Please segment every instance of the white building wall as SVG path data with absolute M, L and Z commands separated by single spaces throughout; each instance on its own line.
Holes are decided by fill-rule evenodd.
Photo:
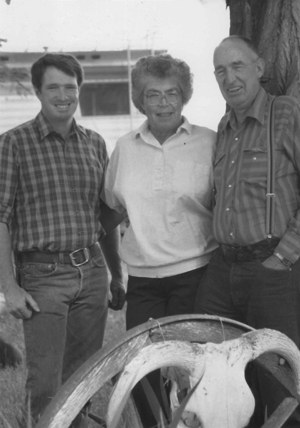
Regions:
M 88 116 L 82 117 L 79 111 L 76 112 L 76 119 L 81 125 L 94 130 L 103 136 L 106 142 L 109 154 L 111 153 L 114 147 L 116 140 L 121 136 L 140 125 L 144 119 L 144 116 L 135 111 L 131 119 L 129 115 L 115 116 Z M 0 134 L 33 118 L 37 115 L 40 110 L 40 101 L 33 95 L 22 96 L 14 95 L 9 95 L 5 96 L 0 96 Z

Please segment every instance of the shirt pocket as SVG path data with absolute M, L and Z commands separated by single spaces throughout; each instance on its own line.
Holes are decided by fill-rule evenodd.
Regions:
M 266 148 L 262 146 L 258 146 L 250 148 L 245 148 L 242 154 L 240 177 L 241 182 L 256 183 L 265 183 L 267 179 L 268 169 L 268 154 Z

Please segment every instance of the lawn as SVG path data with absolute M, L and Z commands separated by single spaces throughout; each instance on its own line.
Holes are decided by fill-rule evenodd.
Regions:
M 18 420 L 20 420 L 22 415 L 24 399 L 24 383 L 26 375 L 25 361 L 23 360 L 22 365 L 15 369 L 6 369 L 0 371 L 0 394 L 1 398 L 0 403 L 0 416 L 4 417 L 13 428 L 18 428 Z M 0 315 L 0 330 L 1 336 L 11 343 L 15 345 L 22 353 L 24 356 L 24 345 L 22 323 L 6 313 Z M 0 418 L 0 427 L 3 428 L 7 426 Z
M 0 316 L 0 334 L 11 343 L 15 344 L 20 350 L 24 356 L 23 362 L 21 366 L 15 369 L 9 369 L 1 370 L 0 375 L 0 417 L 0 428 L 7 428 L 6 419 L 11 428 L 19 428 L 18 420 L 21 420 L 24 409 L 24 389 L 26 374 L 24 346 L 23 334 L 21 321 L 17 320 L 9 314 L 5 313 Z M 105 344 L 114 339 L 125 331 L 125 308 L 121 311 L 113 311 L 109 310 L 108 320 L 104 342 Z M 109 392 L 109 388 L 106 386 L 99 391 L 94 398 L 92 411 L 100 416 L 104 416 L 105 406 Z M 99 427 L 99 425 L 91 422 L 90 428 Z

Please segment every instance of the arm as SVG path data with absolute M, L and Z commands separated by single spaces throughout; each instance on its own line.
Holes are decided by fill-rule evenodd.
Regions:
M 299 185 L 300 169 L 300 109 L 297 101 L 287 97 L 279 97 L 278 100 L 285 100 L 286 109 L 282 110 L 281 115 L 286 115 L 286 123 L 282 130 L 280 135 L 281 151 L 278 151 L 279 156 L 286 156 L 290 165 L 286 167 L 286 171 L 290 170 L 289 175 L 293 169 L 295 178 L 298 175 L 298 181 L 296 178 L 287 186 L 283 190 L 290 196 L 290 200 L 299 201 L 299 193 L 300 189 Z M 262 263 L 265 267 L 277 270 L 286 270 L 290 268 L 283 262 L 284 258 L 292 264 L 296 262 L 300 256 L 300 206 L 298 202 L 293 218 L 291 218 L 286 226 L 286 230 L 274 252 L 275 253 Z M 281 202 L 282 210 L 285 202 Z M 278 182 L 275 186 L 275 192 Z
M 120 232 L 118 227 L 109 232 L 106 236 L 101 239 L 100 243 L 104 256 L 112 277 L 111 279 L 110 288 L 112 299 L 110 303 L 110 307 L 115 310 L 122 309 L 125 301 L 125 289 L 123 283 L 123 275 L 121 261 L 119 254 Z
M 111 191 L 111 186 L 113 186 L 113 171 L 112 164 L 114 163 L 116 148 L 115 148 L 109 161 L 105 174 L 105 185 L 102 192 L 100 210 L 100 222 L 106 233 L 105 237 L 100 240 L 100 244 L 109 269 L 112 276 L 110 286 L 111 296 L 111 300 L 109 303 L 109 307 L 115 310 L 122 309 L 125 301 L 125 290 L 123 284 L 123 275 L 121 261 L 119 254 L 120 235 L 120 231 L 118 226 L 126 216 L 126 213 L 123 207 L 117 207 L 122 209 L 116 210 L 116 201 Z
M 278 257 L 274 254 L 273 254 L 265 260 L 262 264 L 267 268 L 277 270 L 289 270 L 289 268 L 282 263 Z
M 107 234 L 108 234 L 114 229 L 127 217 L 126 212 L 120 213 L 113 209 L 108 206 L 105 202 L 101 201 L 101 208 L 100 221 L 102 226 Z
M 7 133 L 0 136 L 0 168 L 1 172 L 0 193 L 0 288 L 4 293 L 9 311 L 17 318 L 27 319 L 31 317 L 33 311 L 39 311 L 38 305 L 31 296 L 24 289 L 20 288 L 16 281 L 12 258 L 12 250 L 10 233 L 8 227 L 14 207 L 14 200 L 17 190 L 18 182 L 17 151 L 14 144 L 14 137 Z
M 10 313 L 17 318 L 27 319 L 32 316 L 32 311 L 39 311 L 39 308 L 37 304 L 30 294 L 28 293 L 18 285 L 15 278 L 12 260 L 12 252 L 10 235 L 6 223 L 0 223 L 0 287 L 3 290 Z

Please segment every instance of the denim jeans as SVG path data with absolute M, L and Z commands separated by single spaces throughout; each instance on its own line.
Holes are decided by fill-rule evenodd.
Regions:
M 65 380 L 94 353 L 101 348 L 103 339 L 107 315 L 108 297 L 108 280 L 107 269 L 100 248 L 99 253 L 90 260 L 87 264 L 77 267 L 67 264 L 28 263 L 18 266 L 18 275 L 21 287 L 31 294 L 40 308 L 40 312 L 36 313 L 29 319 L 23 321 L 28 372 L 26 387 L 30 397 L 32 417 L 36 421 L 51 399 Z
M 274 270 L 265 268 L 259 260 L 248 262 L 227 263 L 224 259 L 220 250 L 216 250 L 209 264 L 201 286 L 198 290 L 195 308 L 195 312 L 217 315 L 230 318 L 247 324 L 257 329 L 262 328 L 269 328 L 279 330 L 291 338 L 299 348 L 300 342 L 299 326 L 300 316 L 299 306 L 300 284 L 300 260 L 289 270 Z
M 257 329 L 262 328 L 276 329 L 284 333 L 294 341 L 300 347 L 300 261 L 296 262 L 290 270 L 276 270 L 265 268 L 259 260 L 244 262 L 229 263 L 224 260 L 221 250 L 217 248 L 210 262 L 196 299 L 195 313 L 211 314 L 229 318 L 245 323 Z M 271 413 L 278 405 L 285 394 L 275 382 L 262 373 L 256 374 L 252 378 L 258 378 L 261 399 Z M 297 412 L 283 427 L 300 427 L 300 418 Z M 261 426 L 261 424 L 251 426 Z

